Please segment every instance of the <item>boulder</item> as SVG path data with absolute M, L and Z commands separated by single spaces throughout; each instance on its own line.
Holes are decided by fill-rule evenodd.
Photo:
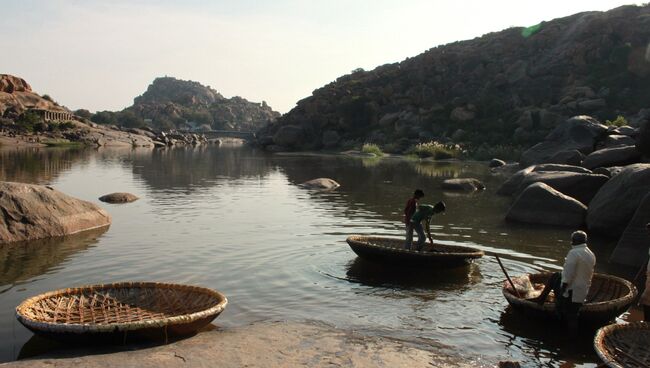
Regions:
M 623 146 L 621 147 L 606 148 L 594 152 L 586 156 L 582 163 L 582 166 L 588 169 L 593 169 L 598 167 L 621 166 L 639 162 L 641 155 L 635 146 Z
M 622 126 L 615 129 L 611 132 L 617 135 L 622 135 L 631 137 L 635 137 L 638 133 L 638 129 L 630 126 L 625 125 L 627 126 Z
M 546 136 L 545 140 L 532 147 L 523 153 L 520 160 L 520 165 L 524 167 L 541 163 L 553 163 L 552 158 L 560 152 L 577 150 L 584 154 L 591 153 L 594 149 L 595 143 L 607 134 L 607 127 L 601 124 L 594 118 L 587 116 L 576 116 L 559 125 Z
M 99 197 L 100 201 L 108 203 L 127 203 L 134 202 L 140 198 L 130 193 L 122 192 L 116 192 Z
M 637 209 L 641 201 L 650 191 L 650 164 L 634 164 L 626 167 L 617 175 L 611 178 L 598 192 L 589 205 L 586 221 L 589 230 L 613 236 L 618 236 L 622 233 Z
M 650 121 L 646 121 L 641 124 L 636 137 L 636 148 L 644 155 L 650 157 Z
M 648 248 L 650 244 L 649 240 L 650 236 L 646 228 L 646 224 L 650 223 L 650 192 L 642 200 L 634 215 L 626 227 L 613 252 L 610 258 L 611 262 L 638 267 L 645 264 L 648 254 Z
M 601 174 L 609 177 L 610 178 L 620 173 L 623 168 L 624 167 L 618 166 L 615 166 L 611 167 L 599 167 L 592 171 L 596 174 Z
M 626 135 L 613 134 L 606 137 L 603 143 L 604 147 L 608 148 L 620 146 L 635 145 L 635 139 L 630 136 Z
M 570 165 L 562 164 L 538 164 L 540 165 L 534 165 L 532 171 L 535 172 L 560 171 L 567 172 L 581 173 L 590 174 L 593 172 L 592 171 L 583 167 L 579 166 Z
M 303 131 L 301 127 L 293 125 L 287 125 L 280 128 L 276 133 L 273 138 L 275 145 L 280 146 L 288 147 L 292 147 L 296 146 L 300 143 L 303 138 Z
M 502 160 L 494 158 L 495 159 L 492 159 L 488 165 L 490 168 L 494 168 L 504 166 L 506 165 L 506 162 Z
M 506 216 L 506 220 L 520 222 L 537 224 L 579 227 L 584 223 L 587 207 L 577 200 L 563 194 L 543 183 L 533 183 L 524 190 L 517 198 L 509 210 Z
M 448 179 L 444 180 L 441 186 L 442 189 L 447 190 L 473 191 L 480 190 L 484 190 L 485 186 L 482 182 L 477 179 L 473 178 L 456 178 L 454 179 Z
M 585 156 L 582 152 L 574 149 L 574 150 L 561 151 L 552 156 L 549 161 L 558 164 L 577 166 L 579 166 L 583 160 Z
M 506 195 L 517 195 L 530 185 L 537 182 L 541 182 L 546 184 L 564 194 L 574 198 L 585 204 L 589 204 L 592 199 L 598 191 L 607 181 L 608 177 L 604 175 L 571 172 L 565 171 L 526 171 L 527 169 L 517 173 L 509 180 L 504 183 L 499 190 L 497 194 Z
M 0 244 L 68 235 L 108 226 L 112 222 L 109 214 L 95 204 L 74 198 L 47 186 L 8 182 L 0 182 L 0 208 L 3 214 L 4 221 L 0 222 Z
M 333 180 L 328 178 L 316 178 L 318 179 L 313 179 L 300 184 L 298 185 L 306 189 L 327 190 L 333 190 L 341 186 L 340 184 Z

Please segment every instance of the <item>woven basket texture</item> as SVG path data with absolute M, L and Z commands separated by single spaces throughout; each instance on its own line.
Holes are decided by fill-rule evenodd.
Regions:
M 427 242 L 423 249 L 423 253 L 412 250 L 408 250 L 404 249 L 404 239 L 391 238 L 385 237 L 357 235 L 352 235 L 347 238 L 348 244 L 352 245 L 369 247 L 386 250 L 392 252 L 414 253 L 426 256 L 453 257 L 478 258 L 483 256 L 484 252 L 478 249 L 469 247 L 448 245 L 440 244 L 436 243 L 433 247 Z M 415 250 L 415 241 L 412 247 Z
M 186 324 L 202 319 L 215 318 L 225 307 L 228 301 L 221 293 L 207 288 L 174 284 L 143 282 L 121 283 L 88 286 L 66 289 L 45 293 L 28 299 L 16 308 L 17 319 L 30 329 L 47 332 L 99 332 L 122 331 L 161 327 L 169 325 Z
M 597 333 L 594 339 L 594 348 L 599 356 L 609 367 L 616 368 L 625 368 L 650 367 L 650 324 L 643 322 L 635 322 L 627 324 L 614 324 L 603 327 Z

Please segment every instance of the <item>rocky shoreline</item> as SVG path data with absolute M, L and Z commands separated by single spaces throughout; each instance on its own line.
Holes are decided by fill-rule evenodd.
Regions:
M 224 328 L 200 333 L 190 338 L 155 347 L 141 348 L 129 345 L 112 349 L 95 347 L 78 348 L 60 351 L 0 365 L 7 368 L 112 367 L 215 367 L 327 367 L 338 366 L 371 367 L 415 367 L 436 366 L 477 367 L 485 366 L 480 361 L 454 355 L 448 348 L 427 344 L 426 347 L 402 341 L 382 337 L 365 335 L 354 331 L 335 328 L 321 323 L 265 322 L 237 328 Z

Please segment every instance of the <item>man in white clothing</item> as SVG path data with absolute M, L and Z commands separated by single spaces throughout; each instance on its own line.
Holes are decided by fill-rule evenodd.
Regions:
M 587 245 L 587 234 L 582 231 L 576 231 L 571 235 L 572 247 L 566 257 L 562 272 L 553 274 L 550 279 L 541 295 L 536 300 L 542 304 L 552 289 L 555 293 L 556 309 L 561 319 L 565 321 L 571 330 L 575 331 L 577 327 L 580 308 L 585 301 L 590 287 L 596 261 L 595 256 Z

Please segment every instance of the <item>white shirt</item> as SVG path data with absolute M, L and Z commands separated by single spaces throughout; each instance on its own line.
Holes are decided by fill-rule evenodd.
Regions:
M 567 283 L 567 288 L 564 294 L 565 298 L 569 296 L 568 292 L 573 290 L 572 298 L 572 302 L 577 303 L 584 303 L 588 293 L 594 271 L 596 260 L 595 256 L 586 244 L 578 244 L 573 246 L 566 256 L 564 267 L 562 273 L 562 283 Z

